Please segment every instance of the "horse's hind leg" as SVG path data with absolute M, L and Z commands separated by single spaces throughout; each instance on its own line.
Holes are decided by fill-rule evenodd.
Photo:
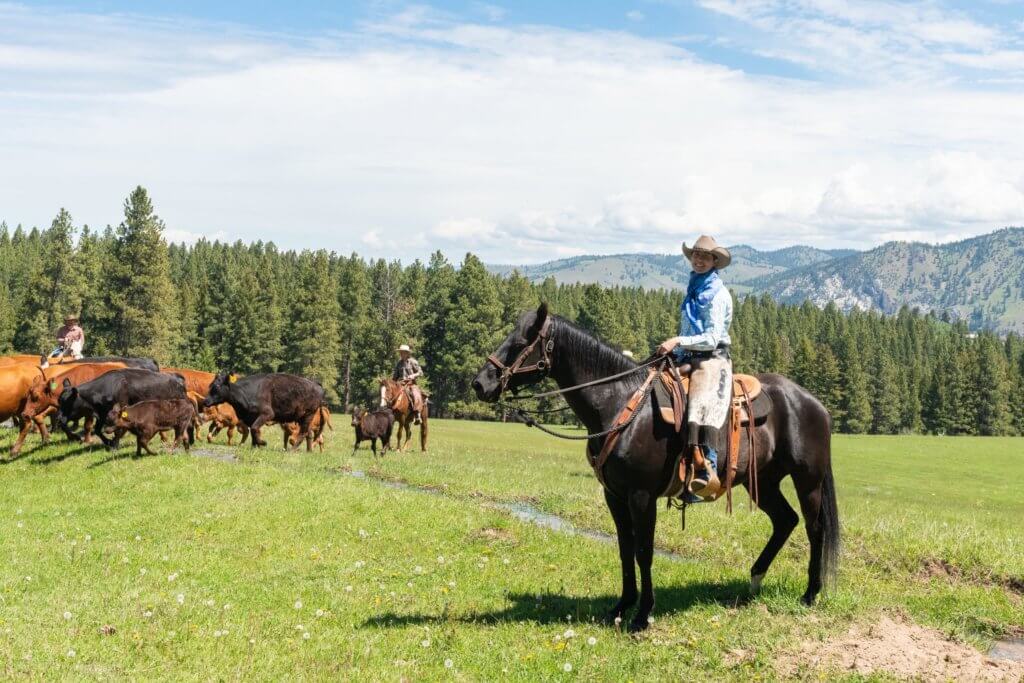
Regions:
M 654 555 L 654 535 L 656 523 L 656 497 L 643 490 L 634 490 L 629 496 L 629 510 L 633 526 L 636 561 L 640 571 L 640 600 L 636 613 L 628 628 L 633 632 L 642 631 L 649 626 L 649 618 L 655 604 L 651 569 Z
M 622 577 L 622 591 L 620 599 L 607 615 L 607 622 L 612 623 L 623 616 L 624 612 L 636 603 L 638 596 L 636 584 L 633 527 L 628 503 L 613 496 L 606 489 L 605 499 L 616 526 Z
M 823 481 L 805 481 L 811 477 L 793 477 L 802 511 L 810 547 L 810 555 L 808 569 L 808 584 L 806 592 L 801 599 L 806 605 L 813 605 L 822 587 L 822 560 L 825 541 L 825 526 L 822 518 L 823 488 Z
M 772 521 L 772 533 L 766 545 L 751 568 L 751 590 L 755 593 L 759 591 L 763 579 L 771 564 L 790 536 L 799 521 L 799 517 L 780 491 L 779 477 L 773 477 L 768 481 L 759 482 L 759 495 L 758 506 Z

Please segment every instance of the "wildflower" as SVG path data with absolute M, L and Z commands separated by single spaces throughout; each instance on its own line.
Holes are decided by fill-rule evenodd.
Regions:
M 616 627 L 620 626 L 622 622 L 622 618 L 618 615 L 614 620 L 614 624 Z
M 316 612 L 316 616 L 319 617 L 323 617 L 325 613 L 323 609 L 317 609 Z
M 482 563 L 477 563 L 477 568 L 483 570 L 485 565 Z
M 90 541 L 92 540 L 92 536 L 90 534 L 86 534 L 84 538 L 85 541 Z
M 423 573 L 423 569 L 421 566 L 417 565 L 413 570 L 415 574 L 421 574 Z
M 567 662 L 563 665 L 563 671 L 567 673 L 571 672 L 573 668 L 571 663 Z
M 348 585 L 344 587 L 345 592 L 352 592 L 353 588 L 351 585 Z
M 136 535 L 135 537 L 135 541 L 137 541 L 137 542 L 142 540 L 140 535 Z
M 413 583 L 410 581 L 411 582 L 407 582 L 407 587 L 411 588 L 413 587 Z
M 445 668 L 450 669 L 454 666 L 454 665 L 453 661 L 449 658 L 444 660 L 444 664 Z
M 437 561 L 439 564 L 443 564 L 445 563 L 445 559 L 444 556 L 440 555 L 437 557 Z
M 308 631 L 304 631 L 302 635 L 303 639 L 308 639 L 312 636 L 311 635 Z
M 18 521 L 17 524 L 17 528 L 22 528 L 24 527 L 24 523 L 20 521 Z
M 147 569 L 145 567 L 141 567 L 143 568 L 140 568 L 140 575 L 144 575 L 143 576 L 147 573 Z
M 70 620 L 72 617 L 72 613 L 69 611 L 65 611 L 63 614 L 63 618 L 66 620 Z
M 509 565 L 510 564 L 510 560 L 508 558 L 504 558 L 503 560 L 503 564 L 505 565 Z
M 231 609 L 232 605 L 228 603 L 224 603 L 222 610 L 227 611 Z
M 302 604 L 301 600 L 297 600 L 294 604 L 294 608 L 297 610 L 302 608 L 303 604 Z
M 212 637 L 219 638 L 222 636 L 222 631 L 218 630 L 215 630 Z
M 250 638 L 249 643 L 252 645 L 256 644 L 254 643 L 256 642 L 254 638 Z
M 176 597 L 178 604 L 184 604 L 185 598 L 184 594 L 179 593 Z
M 369 535 L 368 534 L 364 529 L 359 529 L 358 533 L 361 538 L 365 538 Z
M 30 582 L 32 581 L 32 577 L 30 576 L 25 576 L 24 579 L 26 582 Z
M 360 560 L 355 563 L 354 568 L 359 569 L 365 566 L 365 562 L 361 560 Z
M 653 616 L 649 616 L 647 620 L 649 625 L 654 623 L 654 619 Z
M 148 611 L 145 611 L 143 616 L 146 618 L 151 618 L 153 613 L 152 612 L 151 610 L 146 610 Z
M 457 584 L 456 583 L 454 580 L 452 580 L 448 582 L 448 586 L 451 588 L 455 588 Z
M 168 582 L 172 582 L 176 580 L 178 578 L 179 574 L 175 572 L 167 576 L 167 578 Z
M 298 624 L 294 627 L 296 631 L 297 630 L 301 631 L 305 630 L 305 629 L 304 625 L 300 624 Z
M 77 546 L 77 541 L 76 539 L 72 539 L 70 542 L 70 546 L 73 547 Z
M 587 642 L 588 646 L 592 646 L 590 647 L 596 646 L 597 642 L 597 641 L 596 637 L 592 636 L 588 638 Z
M 564 632 L 563 637 L 567 639 L 573 638 L 577 635 L 576 634 L 574 630 L 570 628 L 571 629 L 568 629 Z
M 70 658 L 74 658 L 76 655 L 76 651 L 73 649 L 69 649 L 67 653 L 67 657 Z
M 430 639 L 425 639 L 421 641 L 421 646 L 424 648 L 429 648 L 431 643 Z

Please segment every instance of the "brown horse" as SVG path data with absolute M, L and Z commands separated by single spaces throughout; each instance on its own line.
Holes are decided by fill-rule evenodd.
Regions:
M 754 430 L 754 450 L 760 507 L 772 521 L 773 533 L 751 569 L 751 589 L 758 590 L 768 568 L 800 520 L 779 489 L 783 478 L 792 477 L 810 543 L 808 586 L 801 600 L 812 605 L 825 582 L 834 576 L 838 565 L 840 529 L 830 455 L 830 415 L 808 391 L 779 374 L 757 375 L 773 404 L 766 422 Z M 549 376 L 562 390 L 593 381 L 593 385 L 565 392 L 565 400 L 593 436 L 608 430 L 642 381 L 642 367 L 567 320 L 550 314 L 544 304 L 535 312 L 524 313 L 511 333 L 486 362 L 472 383 L 479 399 L 495 403 L 504 391 L 535 384 Z M 612 621 L 640 602 L 630 625 L 630 630 L 645 630 L 655 601 L 651 574 L 657 501 L 676 479 L 676 457 L 686 446 L 686 436 L 655 416 L 650 400 L 638 405 L 636 418 L 621 431 L 609 458 L 601 465 L 606 501 L 617 530 L 622 576 L 622 594 L 607 616 Z M 736 483 L 748 486 L 746 471 L 751 449 L 744 447 L 740 451 Z M 602 437 L 587 441 L 591 459 L 601 450 Z M 641 592 L 636 589 L 636 565 L 640 572 Z
M 415 416 L 405 388 L 397 381 L 387 377 L 379 378 L 380 385 L 385 388 L 384 397 L 388 407 L 394 412 L 397 427 L 396 450 L 403 452 L 408 448 L 412 437 L 412 426 Z M 429 402 L 424 398 L 421 412 L 420 437 L 421 452 L 427 452 L 428 424 Z M 405 434 L 405 440 L 403 444 L 402 437 L 403 430 Z

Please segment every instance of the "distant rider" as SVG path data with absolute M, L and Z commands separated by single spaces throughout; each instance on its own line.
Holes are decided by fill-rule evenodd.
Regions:
M 416 383 L 417 379 L 424 375 L 421 366 L 411 354 L 411 347 L 407 344 L 402 344 L 398 350 L 400 358 L 396 364 L 391 378 L 400 383 L 405 391 L 413 411 L 415 424 L 419 424 L 421 412 L 423 405 L 423 393 Z M 382 386 L 381 393 L 381 406 L 386 406 L 385 390 Z
M 681 317 L 678 336 L 665 340 L 657 351 L 662 354 L 672 353 L 677 363 L 687 363 L 692 366 L 688 402 L 688 444 L 699 445 L 704 455 L 706 471 L 696 471 L 690 485 L 690 503 L 714 497 L 720 488 L 717 473 L 717 452 L 710 444 L 711 437 L 724 427 L 732 395 L 732 372 L 729 329 L 733 313 L 732 297 L 718 274 L 731 262 L 731 254 L 710 236 L 702 235 L 691 249 L 684 243 L 682 248 L 692 267 L 686 294 L 680 309 Z
M 69 357 L 73 359 L 81 359 L 85 339 L 84 332 L 80 326 L 77 314 L 70 314 L 65 317 L 64 324 L 57 332 L 58 347 L 51 352 L 50 357 Z

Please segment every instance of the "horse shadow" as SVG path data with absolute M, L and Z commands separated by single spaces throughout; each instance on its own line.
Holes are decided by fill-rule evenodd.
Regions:
M 509 604 L 503 609 L 468 613 L 454 616 L 443 613 L 435 614 L 386 612 L 370 617 L 361 624 L 360 628 L 382 628 L 441 624 L 455 622 L 459 623 L 490 624 L 529 622 L 539 624 L 566 623 L 567 614 L 577 623 L 602 622 L 618 599 L 619 595 L 579 596 L 548 592 L 531 593 L 511 593 L 505 596 Z M 748 582 L 739 580 L 721 582 L 698 582 L 659 588 L 656 593 L 657 605 L 654 613 L 664 615 L 680 613 L 706 604 L 734 608 L 745 607 L 753 600 Z M 629 611 L 624 620 L 628 621 Z

